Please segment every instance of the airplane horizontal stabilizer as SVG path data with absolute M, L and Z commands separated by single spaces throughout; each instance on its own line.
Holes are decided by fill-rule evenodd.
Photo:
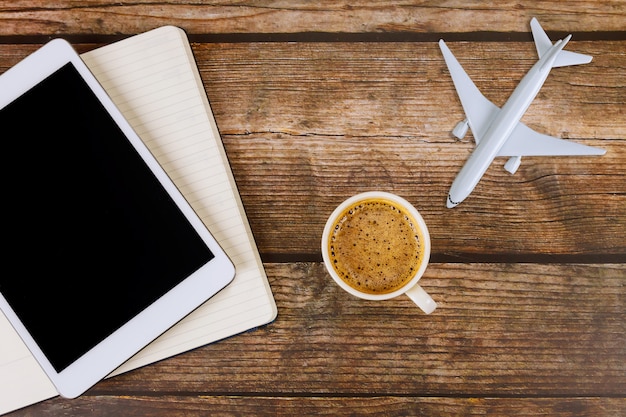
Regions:
M 588 63 L 592 61 L 592 56 L 574 52 L 561 50 L 552 67 L 559 67 L 584 64 Z

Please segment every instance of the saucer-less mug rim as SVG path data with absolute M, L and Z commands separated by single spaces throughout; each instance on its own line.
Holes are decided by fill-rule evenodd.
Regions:
M 335 282 L 346 291 L 360 298 L 371 300 L 385 300 L 397 297 L 403 294 L 416 285 L 423 275 L 429 262 L 431 246 L 430 237 L 425 221 L 417 209 L 405 199 L 395 194 L 382 191 L 367 191 L 351 196 L 338 205 L 328 218 L 323 231 L 322 238 L 322 257 L 327 270 Z M 348 207 L 359 201 L 366 200 L 377 199 L 376 198 L 390 201 L 403 207 L 414 219 L 418 224 L 423 239 L 424 251 L 422 261 L 418 269 L 413 278 L 400 288 L 392 292 L 381 294 L 373 294 L 360 291 L 352 287 L 339 277 L 332 264 L 328 249 L 328 241 L 334 224 L 339 215 Z

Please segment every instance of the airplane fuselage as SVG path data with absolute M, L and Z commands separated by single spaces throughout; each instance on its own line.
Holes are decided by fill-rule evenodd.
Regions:
M 481 140 L 456 177 L 450 189 L 447 205 L 450 209 L 459 204 L 472 192 L 499 152 L 540 90 L 548 76 L 558 54 L 563 48 L 569 39 L 569 37 L 564 40 L 556 42 L 546 54 L 539 59 L 523 78 L 489 126 Z

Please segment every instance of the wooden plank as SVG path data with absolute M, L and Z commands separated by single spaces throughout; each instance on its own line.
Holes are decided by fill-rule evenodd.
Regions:
M 523 4 L 510 0 L 498 2 L 482 1 L 470 3 L 458 0 L 442 3 L 403 1 L 374 2 L 361 0 L 341 1 L 324 0 L 313 2 L 223 1 L 219 2 L 166 0 L 156 3 L 146 0 L 137 0 L 130 2 L 64 0 L 44 3 L 34 0 L 13 0 L 0 6 L 0 35 L 6 35 L 99 34 L 135 34 L 166 24 L 180 26 L 192 34 L 283 33 L 321 32 L 332 33 L 374 33 L 383 34 L 397 32 L 422 33 L 445 32 L 528 32 L 528 23 L 533 16 L 539 18 L 548 30 L 586 32 L 609 31 L 624 31 L 625 3 L 619 0 L 597 2 L 592 0 L 564 3 L 557 0 L 527 2 Z
M 406 42 L 402 43 L 279 43 L 193 44 L 195 56 L 216 116 L 220 119 L 221 134 L 237 134 L 265 132 L 287 133 L 295 136 L 318 135 L 349 137 L 382 136 L 415 138 L 426 141 L 449 142 L 451 128 L 463 114 L 437 42 L 419 43 Z M 622 65 L 626 64 L 623 41 L 587 42 L 571 41 L 567 49 L 593 55 L 592 64 L 554 69 L 524 118 L 526 124 L 550 134 L 578 138 L 616 139 L 622 137 L 624 122 L 620 112 L 624 102 Z M 533 42 L 450 42 L 450 47 L 483 94 L 498 105 L 502 105 L 524 75 L 538 59 Z
M 90 391 L 90 395 L 169 393 L 179 395 L 238 395 L 243 394 L 301 396 L 368 396 L 375 392 L 378 396 L 540 397 L 623 397 L 626 380 L 626 280 L 626 265 L 452 264 L 431 264 L 421 283 L 440 305 L 434 314 L 426 316 L 405 296 L 379 303 L 361 300 L 344 292 L 333 282 L 320 263 L 265 264 L 278 307 L 278 318 L 267 326 L 100 383 Z
M 532 258 L 533 254 L 598 256 L 625 255 L 626 197 L 624 134 L 626 130 L 624 72 L 624 42 L 572 42 L 572 49 L 595 55 L 592 65 L 555 69 L 522 121 L 538 131 L 608 149 L 607 155 L 600 157 L 560 158 L 525 158 L 518 173 L 512 176 L 503 170 L 504 159 L 496 160 L 469 199 L 454 210 L 445 209 L 445 201 L 451 182 L 473 148 L 473 142 L 458 142 L 449 132 L 456 122 L 465 116 L 436 44 L 211 44 L 193 45 L 199 66 L 258 244 L 265 255 L 280 253 L 318 253 L 319 237 L 327 216 L 338 203 L 354 193 L 371 189 L 389 190 L 405 197 L 421 211 L 430 227 L 435 255 L 470 260 L 481 253 L 515 260 Z M 533 43 L 451 43 L 452 48 L 484 94 L 501 106 L 536 58 Z
M 85 397 L 75 400 L 53 400 L 31 407 L 28 411 L 11 413 L 7 417 L 29 415 L 41 417 L 65 415 L 87 415 L 95 417 L 117 415 L 126 417 L 183 415 L 188 416 L 224 415 L 285 416 L 304 415 L 361 416 L 376 415 L 395 416 L 418 415 L 461 415 L 465 416 L 508 415 L 563 417 L 612 417 L 622 415 L 626 412 L 626 400 L 622 398 L 493 398 L 474 397 L 470 398 L 378 396 L 356 397 L 332 397 L 320 396 L 304 397 L 243 395 L 223 396 L 208 395 L 194 396 L 139 396 L 135 395 L 119 396 L 98 395 Z
M 264 327 L 99 383 L 77 400 L 54 399 L 14 413 L 9 416 L 70 414 L 152 416 L 180 413 L 199 415 L 207 411 L 261 415 L 282 415 L 330 413 L 406 415 L 408 409 L 419 414 L 513 415 L 522 410 L 524 415 L 577 416 L 621 416 L 626 410 L 623 388 L 626 384 L 626 301 L 624 289 L 626 265 L 431 264 L 421 283 L 440 304 L 432 316 L 425 316 L 405 297 L 378 303 L 355 299 L 336 286 L 319 263 L 265 264 L 279 309 L 277 321 Z

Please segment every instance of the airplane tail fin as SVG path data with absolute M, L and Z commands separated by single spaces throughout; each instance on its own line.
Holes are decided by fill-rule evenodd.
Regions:
M 552 42 L 547 35 L 535 17 L 531 21 L 531 28 L 537 52 L 540 58 L 553 46 Z M 561 50 L 552 67 L 558 67 L 583 64 L 591 62 L 592 58 L 591 56 L 574 52 Z
M 530 22 L 533 37 L 539 58 L 540 58 L 553 46 L 552 42 L 546 33 L 541 26 L 536 18 L 532 18 L 531 23 Z

